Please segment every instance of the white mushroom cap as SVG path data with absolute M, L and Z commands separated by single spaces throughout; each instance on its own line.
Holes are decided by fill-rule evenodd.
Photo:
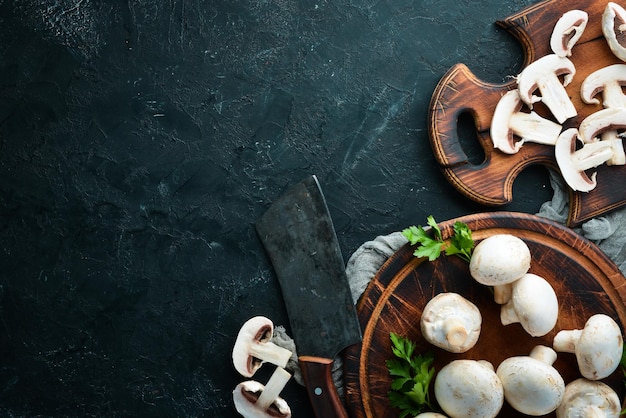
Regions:
M 550 45 L 553 52 L 558 56 L 562 57 L 571 56 L 573 47 L 582 35 L 588 22 L 588 14 L 581 10 L 570 10 L 562 15 L 556 23 L 551 36 Z
M 555 336 L 553 342 L 553 348 L 560 352 L 575 353 L 580 373 L 589 380 L 598 380 L 607 377 L 615 371 L 619 365 L 622 356 L 623 346 L 623 336 L 617 323 L 610 316 L 603 314 L 595 314 L 588 319 L 583 330 L 561 330 Z
M 503 325 L 508 325 L 514 323 L 520 323 L 526 332 L 534 337 L 543 336 L 550 332 L 556 324 L 558 317 L 559 306 L 556 294 L 550 283 L 540 276 L 528 272 L 512 284 L 512 295 L 510 300 L 506 304 L 501 307 L 501 321 Z
M 508 234 L 495 234 L 479 242 L 474 249 L 472 255 L 469 267 L 472 277 L 479 283 L 490 286 L 496 286 L 510 283 L 518 279 L 528 271 L 530 267 L 531 259 L 530 251 L 526 243 L 521 239 L 515 236 Z
M 278 395 L 291 376 L 288 372 L 281 368 L 277 368 L 271 378 L 267 385 L 251 380 L 240 383 L 233 392 L 233 401 L 236 409 L 240 414 L 246 418 L 291 418 L 291 411 L 286 401 Z
M 261 367 L 263 363 L 268 362 L 279 367 L 285 367 L 291 357 L 292 352 L 271 342 L 273 331 L 273 322 L 268 318 L 261 316 L 257 316 L 251 318 L 243 324 L 238 334 L 232 353 L 233 364 L 236 370 L 242 375 L 246 377 L 251 377 Z
M 417 415 L 413 418 L 448 418 L 447 416 L 439 413 L 433 412 L 425 412 Z
M 621 403 L 619 397 L 611 387 L 599 381 L 591 381 L 583 378 L 579 378 L 566 385 L 563 401 L 556 410 L 556 414 L 557 418 L 564 418 L 577 417 L 590 418 L 594 417 L 603 418 L 618 418 L 620 415 Z
M 580 91 L 581 99 L 588 104 L 600 104 L 600 101 L 594 97 L 602 92 L 603 98 L 603 106 L 607 108 L 622 107 L 626 107 L 626 95 L 623 94 L 622 86 L 626 85 L 626 64 L 613 64 L 597 70 L 587 76 L 581 85 Z
M 432 344 L 447 351 L 455 353 L 461 353 L 465 352 L 474 346 L 478 340 L 481 328 L 482 318 L 479 309 L 472 303 L 457 293 L 448 292 L 439 294 L 429 301 L 424 308 L 420 321 L 421 329 L 423 337 Z
M 552 351 L 549 347 L 539 346 L 539 349 L 533 349 L 529 356 L 516 356 L 505 359 L 499 366 L 496 372 L 502 383 L 504 390 L 504 396 L 507 402 L 516 410 L 527 415 L 538 416 L 547 414 L 557 409 L 564 396 L 565 387 L 564 380 L 556 369 L 550 363 L 556 356 L 546 355 L 544 351 Z M 547 364 L 545 358 L 550 360 Z
M 593 172 L 589 177 L 585 171 L 598 166 L 614 158 L 616 147 L 611 141 L 598 141 L 585 143 L 582 148 L 577 149 L 577 145 L 580 138 L 578 129 L 574 128 L 570 128 L 561 133 L 555 146 L 555 158 L 560 171 L 563 178 L 570 188 L 575 191 L 588 192 L 594 189 L 597 185 L 596 178 L 597 172 Z M 617 109 L 605 109 L 613 111 Z
M 574 65 L 568 58 L 560 57 L 555 54 L 549 54 L 538 59 L 530 64 L 518 75 L 517 80 L 519 94 L 521 99 L 525 103 L 532 109 L 533 103 L 540 101 L 545 104 L 559 123 L 563 123 L 568 119 L 577 115 L 577 111 L 572 102 L 565 88 L 572 80 L 576 72 Z M 542 96 L 540 97 L 533 94 L 535 90 L 539 90 Z M 565 75 L 562 85 L 559 77 Z
M 623 25 L 626 25 L 626 12 L 623 7 L 613 2 L 609 2 L 604 11 L 602 17 L 602 31 L 612 52 L 615 56 L 623 61 L 626 61 L 626 45 L 623 44 L 624 41 L 621 35 L 624 30 Z
M 494 111 L 490 128 L 490 135 L 494 148 L 498 149 L 507 154 L 513 154 L 518 152 L 524 143 L 528 142 L 532 142 L 549 145 L 554 145 L 562 129 L 561 125 L 540 116 L 536 113 L 532 111 L 528 113 L 521 111 L 523 104 L 517 90 L 512 90 L 505 93 L 498 102 Z M 521 138 L 516 142 L 516 136 Z
M 440 370 L 436 377 L 434 385 L 434 392 L 437 402 L 446 414 L 454 418 L 491 418 L 497 416 L 503 405 L 504 396 L 502 384 L 493 370 L 493 366 L 488 362 L 463 359 L 458 359 L 449 363 Z

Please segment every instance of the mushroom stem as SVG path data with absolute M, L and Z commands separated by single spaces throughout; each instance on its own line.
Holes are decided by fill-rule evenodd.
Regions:
M 539 116 L 536 112 L 531 111 L 530 113 L 520 112 L 511 115 L 509 121 L 509 125 L 514 134 L 522 138 L 523 142 L 533 142 L 548 145 L 554 145 L 558 136 L 561 131 L 561 125 Z
M 512 283 L 506 283 L 508 284 L 497 285 L 493 286 L 494 298 L 495 303 L 502 305 L 508 302 L 512 295 Z
M 573 153 L 573 160 L 575 168 L 583 171 L 589 169 L 596 167 L 610 160 L 614 155 L 614 149 L 612 143 L 606 143 L 603 141 L 597 141 L 595 142 L 587 143 L 581 148 Z
M 270 341 L 262 343 L 256 343 L 251 345 L 249 354 L 253 357 L 262 361 L 282 367 L 285 366 L 291 357 L 292 353 L 291 351 L 275 344 Z
M 613 149 L 614 154 L 610 159 L 606 161 L 606 164 L 610 166 L 613 165 L 626 165 L 626 150 L 625 152 L 622 139 L 617 130 L 607 130 L 609 131 L 602 132 L 600 136 L 600 140 L 605 143 L 610 144 Z
M 281 392 L 291 377 L 291 374 L 281 367 L 277 367 L 262 391 L 256 403 L 258 409 L 265 411 L 270 407 L 279 396 Z
M 457 317 L 450 317 L 445 320 L 443 325 L 445 337 L 449 344 L 453 346 L 457 346 L 462 345 L 466 341 L 468 336 L 468 332 L 464 325 L 463 321 Z
M 622 82 L 614 80 L 606 82 L 604 93 L 603 101 L 603 105 L 607 108 L 614 107 L 626 107 L 626 97 L 623 93 L 622 88 Z
M 553 349 L 559 352 L 571 353 L 575 353 L 576 345 L 582 333 L 582 330 L 560 330 L 555 336 L 553 342 Z
M 598 406 L 594 405 L 590 405 L 586 407 L 585 407 L 582 413 L 581 417 L 584 418 L 604 418 L 607 416 L 606 415 Z
M 540 361 L 545 364 L 549 365 L 553 365 L 557 358 L 557 354 L 555 350 L 549 347 L 542 345 L 538 345 L 533 348 L 529 354 L 529 357 Z

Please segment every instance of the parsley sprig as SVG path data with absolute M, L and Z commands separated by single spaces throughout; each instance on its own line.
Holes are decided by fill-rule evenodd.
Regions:
M 399 408 L 401 412 L 398 418 L 403 418 L 407 416 L 416 416 L 426 408 L 433 410 L 429 395 L 429 385 L 436 371 L 432 365 L 435 357 L 430 353 L 422 355 L 415 355 L 416 344 L 408 339 L 392 332 L 390 336 L 392 344 L 392 352 L 396 358 L 385 361 L 389 372 L 393 378 L 391 388 L 388 393 L 388 397 L 392 406 Z
M 443 240 L 440 228 L 432 215 L 427 217 L 427 224 L 431 227 L 430 234 L 421 226 L 411 226 L 402 231 L 403 236 L 413 245 L 420 244 L 414 251 L 415 257 L 428 257 L 429 261 L 437 259 L 443 251 L 447 255 L 456 255 L 469 262 L 475 245 L 470 228 L 465 224 L 459 221 L 455 222 L 453 226 L 454 234 L 451 238 L 448 246 Z

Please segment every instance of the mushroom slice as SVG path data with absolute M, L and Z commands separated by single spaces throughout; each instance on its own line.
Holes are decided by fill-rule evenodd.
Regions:
M 435 397 L 442 410 L 451 417 L 460 418 L 495 418 L 503 406 L 504 396 L 502 384 L 494 371 L 492 364 L 484 360 L 457 359 L 450 362 L 439 371 L 435 379 L 434 388 Z
M 577 150 L 578 141 L 580 140 L 577 128 L 570 128 L 563 132 L 559 137 L 555 146 L 555 155 L 557 164 L 564 179 L 571 189 L 575 191 L 588 192 L 594 189 L 597 185 L 596 178 L 597 173 L 595 172 L 589 177 L 585 171 L 603 164 L 614 156 L 614 149 L 613 144 L 603 141 L 598 141 L 584 144 L 583 147 Z
M 583 378 L 579 378 L 567 384 L 565 388 L 565 392 L 563 400 L 556 411 L 557 418 L 580 417 L 589 417 L 618 418 L 620 415 L 621 403 L 619 398 L 615 391 L 605 383 L 598 381 L 591 381 Z
M 569 97 L 565 88 L 572 80 L 576 72 L 574 65 L 568 58 L 560 57 L 555 54 L 550 54 L 540 58 L 527 66 L 517 77 L 518 88 L 521 100 L 525 103 L 532 109 L 533 103 L 541 101 L 545 104 L 552 113 L 558 122 L 562 124 L 568 119 L 577 115 L 577 111 Z M 532 93 L 539 89 L 541 97 L 536 96 Z M 558 76 L 565 76 L 562 83 Z
M 494 299 L 497 304 L 504 304 L 511 298 L 511 284 L 527 273 L 530 267 L 531 259 L 530 249 L 522 239 L 510 234 L 495 234 L 479 242 L 473 251 L 469 266 L 470 274 L 478 283 L 494 287 Z
M 623 61 L 626 61 L 626 10 L 621 6 L 613 2 L 609 2 L 604 11 L 602 17 L 602 32 L 611 50 L 616 57 Z
M 291 376 L 286 370 L 277 367 L 266 385 L 260 383 L 252 380 L 243 382 L 238 385 L 233 392 L 233 401 L 236 409 L 240 414 L 246 418 L 291 418 L 291 411 L 285 400 L 279 397 L 279 395 Z
M 552 365 L 556 358 L 556 353 L 551 348 L 539 345 L 534 348 L 528 356 L 520 356 L 510 357 L 501 362 L 496 372 L 503 386 L 505 400 L 516 410 L 526 415 L 539 416 L 547 414 L 557 409 L 564 396 L 565 386 L 563 378 Z
M 506 304 L 501 307 L 501 321 L 503 325 L 508 325 L 514 323 L 520 323 L 526 332 L 533 337 L 537 337 L 545 335 L 553 329 L 557 322 L 559 306 L 556 294 L 551 285 L 544 278 L 528 272 L 516 281 L 512 283 L 512 294 L 510 299 Z
M 490 135 L 495 148 L 500 150 L 505 153 L 510 154 L 517 153 L 525 142 L 534 142 L 549 145 L 554 145 L 562 129 L 561 125 L 540 116 L 532 110 L 529 114 L 521 111 L 523 104 L 517 90 L 511 90 L 504 94 L 499 101 L 495 108 L 490 129 Z M 521 141 L 515 142 L 515 136 L 520 137 Z
M 479 309 L 472 303 L 457 293 L 440 293 L 427 303 L 421 316 L 420 323 L 422 334 L 427 341 L 436 346 L 450 352 L 457 353 L 466 352 L 474 346 L 478 340 L 482 323 L 482 319 Z
M 251 377 L 261 367 L 263 363 L 268 362 L 279 367 L 285 367 L 293 352 L 270 342 L 273 332 L 273 324 L 271 320 L 262 316 L 257 316 L 250 319 L 243 324 L 238 334 L 232 353 L 233 364 L 236 370 L 242 375 L 246 377 Z
M 626 64 L 613 64 L 595 71 L 586 77 L 581 86 L 580 94 L 583 101 L 588 104 L 598 104 L 601 102 L 594 97 L 602 92 L 603 98 L 603 106 L 607 108 L 618 107 L 626 107 L 626 95 L 623 94 L 622 86 L 626 85 Z
M 562 57 L 571 56 L 572 48 L 582 35 L 588 22 L 588 14 L 581 10 L 570 10 L 562 15 L 556 23 L 551 36 L 550 43 L 551 49 L 557 56 Z
M 607 377 L 617 369 L 621 360 L 623 347 L 623 338 L 620 328 L 612 318 L 604 314 L 595 314 L 588 319 L 582 330 L 561 330 L 555 336 L 553 342 L 553 349 L 559 352 L 575 353 L 581 375 L 590 380 L 598 380 Z
M 591 143 L 596 142 L 600 139 L 604 144 L 612 147 L 613 151 L 613 156 L 606 161 L 606 165 L 622 165 L 626 164 L 626 153 L 625 153 L 622 139 L 618 133 L 619 130 L 626 129 L 626 108 L 616 107 L 612 107 L 595 112 L 585 118 L 581 123 L 579 127 L 579 135 L 584 143 Z

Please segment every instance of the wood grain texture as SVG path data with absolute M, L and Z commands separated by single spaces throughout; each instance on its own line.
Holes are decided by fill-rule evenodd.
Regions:
M 446 179 L 465 196 L 482 204 L 493 206 L 505 205 L 513 200 L 512 189 L 515 178 L 527 167 L 538 164 L 557 169 L 554 157 L 553 147 L 528 143 L 516 155 L 507 155 L 493 148 L 489 132 L 492 116 L 497 102 L 504 93 L 516 87 L 514 79 L 504 84 L 486 83 L 477 78 L 466 65 L 459 63 L 452 67 L 442 78 L 436 87 L 431 98 L 429 113 L 429 137 L 435 157 Z M 585 117 L 601 109 L 601 105 L 589 105 L 582 102 L 579 92 L 581 84 L 588 75 L 599 68 L 622 62 L 612 54 L 602 34 L 601 27 L 601 17 L 607 1 L 562 1 L 541 2 L 497 23 L 520 41 L 525 54 L 525 66 L 539 58 L 550 53 L 549 41 L 554 24 L 567 10 L 578 9 L 586 11 L 589 16 L 589 22 L 583 35 L 574 48 L 570 58 L 577 69 L 574 78 L 567 90 L 579 114 L 563 124 L 564 129 L 578 126 Z M 571 192 L 568 225 L 573 226 L 622 206 L 626 203 L 626 188 L 621 187 L 626 173 L 626 166 L 603 166 L 597 168 L 598 186 L 589 193 Z M 457 133 L 459 116 L 467 111 L 473 116 L 477 139 L 485 154 L 484 161 L 478 164 L 470 162 Z M 535 110 L 545 118 L 552 118 L 546 108 L 537 103 Z
M 569 229 L 551 221 L 531 215 L 507 212 L 497 212 L 471 215 L 441 223 L 442 236 L 447 240 L 453 233 L 453 225 L 457 220 L 469 224 L 476 242 L 497 233 L 510 233 L 523 239 L 530 247 L 532 260 L 530 272 L 540 275 L 550 282 L 559 298 L 559 315 L 557 326 L 544 337 L 530 337 L 519 324 L 500 325 L 500 306 L 495 304 L 490 290 L 474 281 L 469 274 L 468 263 L 457 257 L 441 257 L 431 263 L 412 256 L 413 248 L 407 244 L 390 257 L 370 283 L 357 306 L 359 318 L 363 332 L 363 343 L 348 349 L 345 359 L 345 376 L 346 398 L 351 416 L 361 418 L 396 418 L 399 412 L 389 405 L 387 395 L 391 381 L 384 361 L 393 357 L 388 333 L 395 332 L 410 338 L 418 344 L 417 352 L 432 351 L 435 355 L 435 366 L 438 370 L 453 359 L 461 358 L 489 360 L 497 368 L 500 362 L 511 356 L 527 355 L 536 344 L 551 346 L 553 337 L 559 330 L 581 328 L 589 317 L 596 313 L 606 313 L 615 319 L 622 328 L 626 320 L 626 293 L 625 278 L 611 260 L 592 243 Z M 442 292 L 457 292 L 477 305 L 483 317 L 483 323 L 479 340 L 475 347 L 463 354 L 452 354 L 431 345 L 422 338 L 419 323 L 423 307 L 433 297 Z M 573 354 L 560 353 L 555 364 L 567 383 L 580 376 Z M 622 400 L 625 394 L 620 370 L 603 381 L 613 387 Z M 499 416 L 504 417 L 522 416 L 505 404 Z

